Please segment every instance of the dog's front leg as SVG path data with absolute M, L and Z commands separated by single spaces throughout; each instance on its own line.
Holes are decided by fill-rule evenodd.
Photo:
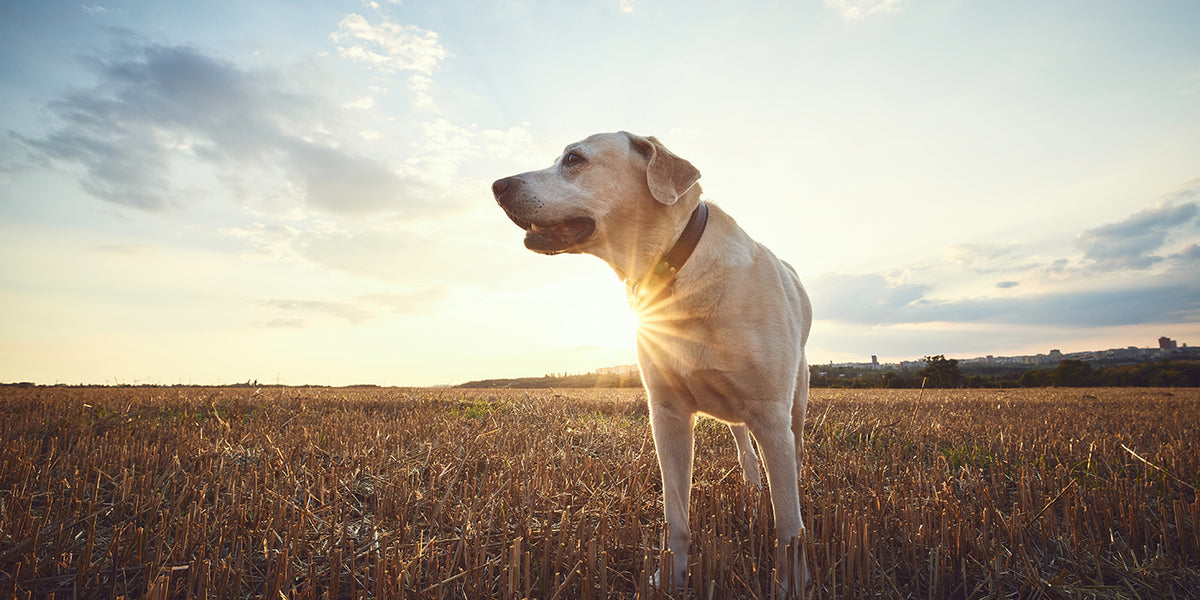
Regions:
M 695 416 L 672 405 L 669 399 L 655 399 L 655 395 L 651 395 L 649 406 L 652 431 L 661 472 L 666 524 L 668 528 L 667 548 L 673 553 L 673 568 L 671 573 L 664 573 L 662 564 L 652 580 L 654 587 L 670 589 L 686 584 L 688 553 L 690 541 L 689 506 L 693 461 L 694 426 Z

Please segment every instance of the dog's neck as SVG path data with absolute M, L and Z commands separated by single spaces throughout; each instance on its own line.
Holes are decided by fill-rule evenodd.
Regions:
M 676 275 L 692 256 L 705 232 L 709 215 L 709 205 L 700 199 L 701 192 L 697 184 L 661 216 L 666 222 L 660 226 L 645 228 L 633 233 L 637 236 L 625 243 L 607 246 L 609 256 L 601 256 L 625 284 L 631 305 L 640 312 L 671 300 Z
M 709 213 L 708 203 L 701 201 L 691 213 L 682 231 L 678 235 L 672 247 L 657 258 L 646 272 L 636 280 L 626 281 L 630 298 L 640 312 L 644 309 L 655 306 L 669 299 L 673 293 L 676 275 L 684 266 L 696 248 L 707 226 Z
M 700 203 L 701 190 L 698 184 L 687 191 L 675 204 L 668 206 L 656 217 L 657 222 L 642 222 L 639 227 L 627 228 L 610 233 L 607 240 L 585 251 L 602 259 L 612 268 L 621 281 L 630 286 L 642 280 L 670 253 L 672 248 L 679 240 Z

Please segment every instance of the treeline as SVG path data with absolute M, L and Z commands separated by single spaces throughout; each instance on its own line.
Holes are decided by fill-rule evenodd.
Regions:
M 504 379 L 493 379 L 468 382 L 454 387 L 461 388 L 512 388 L 516 389 L 575 388 L 608 388 L 641 387 L 642 383 L 639 374 L 624 375 L 589 373 L 576 375 L 545 375 L 541 377 L 535 377 Z
M 915 371 L 852 372 L 818 366 L 812 367 L 811 386 L 833 388 L 978 388 L 1061 387 L 1200 387 L 1200 361 L 1162 361 L 1116 366 L 1096 367 L 1085 361 L 1069 359 L 1060 362 L 1052 368 L 1004 369 L 993 372 L 971 372 L 960 368 L 957 360 L 934 356 L 926 358 L 927 366 Z
M 1052 368 L 994 368 L 990 371 L 975 371 L 976 367 L 960 368 L 958 361 L 939 355 L 926 357 L 926 367 L 916 370 L 865 371 L 816 365 L 811 367 L 810 386 L 816 388 L 980 388 L 1063 387 L 1200 387 L 1200 361 L 1161 361 L 1127 365 L 1096 367 L 1084 361 L 1068 359 L 1060 362 Z M 589 373 L 574 375 L 546 375 L 539 377 L 479 380 L 461 384 L 458 388 L 634 388 L 643 386 L 639 374 L 623 375 Z

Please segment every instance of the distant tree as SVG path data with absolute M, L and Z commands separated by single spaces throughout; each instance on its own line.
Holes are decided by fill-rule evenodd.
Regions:
M 833 372 L 830 367 L 822 365 L 810 365 L 810 387 L 823 388 L 835 387 L 837 383 L 837 374 Z
M 886 388 L 904 388 L 913 387 L 913 382 L 908 378 L 901 374 L 894 371 L 886 371 L 881 378 L 881 385 Z
M 1049 379 L 1046 374 L 1047 371 L 1030 369 L 1024 372 L 1018 380 L 1018 385 L 1024 388 L 1043 387 L 1049 384 Z
M 925 356 L 926 366 L 917 371 L 917 377 L 925 379 L 925 387 L 942 388 L 951 388 L 958 387 L 961 381 L 961 373 L 956 359 L 946 359 L 943 355 Z
M 981 388 L 986 387 L 990 384 L 983 376 L 977 375 L 968 375 L 963 381 L 963 387 L 970 388 Z
M 1094 385 L 1093 378 L 1093 371 L 1090 364 L 1083 361 L 1071 359 L 1065 359 L 1058 364 L 1051 377 L 1053 384 L 1060 387 L 1081 387 Z
M 1194 387 L 1200 384 L 1200 364 L 1193 362 L 1175 362 L 1163 360 L 1151 365 L 1144 365 L 1146 384 L 1152 387 Z

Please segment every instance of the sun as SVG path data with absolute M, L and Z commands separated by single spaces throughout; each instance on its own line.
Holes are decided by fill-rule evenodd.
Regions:
M 594 283 L 590 280 L 580 281 L 572 293 L 571 317 L 563 333 L 571 345 L 634 349 L 639 319 L 634 310 L 630 307 L 622 285 L 608 277 Z

